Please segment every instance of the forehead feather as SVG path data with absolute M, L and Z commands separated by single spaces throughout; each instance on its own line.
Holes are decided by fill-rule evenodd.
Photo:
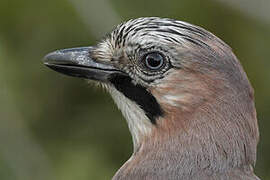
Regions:
M 124 47 L 130 44 L 138 44 L 142 45 L 149 44 L 165 44 L 172 43 L 180 45 L 185 46 L 191 43 L 202 46 L 207 46 L 207 43 L 204 42 L 215 38 L 215 36 L 207 31 L 199 27 L 190 24 L 185 22 L 165 18 L 151 17 L 143 18 L 133 19 L 119 25 L 115 29 L 111 34 L 111 43 L 113 43 L 115 47 Z

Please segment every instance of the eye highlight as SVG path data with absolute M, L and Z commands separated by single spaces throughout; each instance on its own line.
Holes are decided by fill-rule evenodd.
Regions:
M 147 68 L 151 70 L 159 70 L 162 66 L 163 68 L 164 63 L 165 63 L 163 55 L 159 54 L 161 53 L 156 52 L 153 52 L 146 54 L 143 59 L 144 63 L 146 67 Z

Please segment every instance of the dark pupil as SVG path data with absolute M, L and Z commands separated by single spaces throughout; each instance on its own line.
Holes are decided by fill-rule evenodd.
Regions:
M 156 69 L 160 68 L 163 64 L 163 57 L 158 53 L 151 53 L 147 55 L 145 61 L 146 59 L 146 66 L 151 69 Z

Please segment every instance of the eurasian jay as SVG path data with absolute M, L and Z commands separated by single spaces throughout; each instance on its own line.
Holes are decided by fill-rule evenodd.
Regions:
M 247 77 L 241 65 L 228 45 L 211 33 L 197 26 L 184 22 L 166 18 L 148 17 L 130 20 L 117 26 L 111 33 L 95 46 L 58 50 L 48 54 L 44 60 L 44 64 L 55 71 L 71 76 L 80 77 L 100 83 L 111 95 L 127 121 L 133 139 L 134 151 L 131 157 L 118 171 L 114 176 L 112 180 L 259 180 L 253 171 L 256 159 L 256 148 L 259 138 L 253 90 Z

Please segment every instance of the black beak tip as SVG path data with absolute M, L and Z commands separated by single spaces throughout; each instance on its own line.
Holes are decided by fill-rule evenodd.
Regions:
M 51 61 L 50 57 L 51 59 L 51 54 L 50 53 L 48 54 L 47 55 L 43 57 L 42 61 L 44 65 L 49 66 L 50 64 L 50 59 Z
M 55 53 L 56 52 L 52 52 L 47 54 L 43 57 L 42 61 L 45 63 L 46 63 L 52 59 L 53 59 L 53 57 Z
M 59 50 L 52 52 L 47 54 L 47 55 L 43 57 L 42 61 L 44 65 L 48 66 L 52 64 L 58 64 L 62 62 L 60 61 L 66 61 L 66 58 L 65 60 L 62 54 Z

